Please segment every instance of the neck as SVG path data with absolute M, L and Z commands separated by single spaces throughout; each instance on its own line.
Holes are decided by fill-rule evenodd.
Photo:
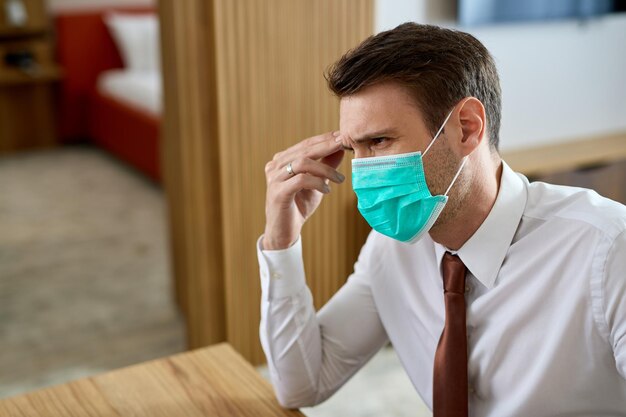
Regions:
M 470 183 L 466 193 L 462 197 L 456 192 L 449 199 L 459 198 L 463 199 L 457 206 L 451 207 L 452 211 L 447 219 L 442 219 L 442 224 L 437 224 L 430 230 L 430 235 L 433 240 L 451 250 L 458 250 L 470 239 L 482 224 L 489 214 L 496 200 L 500 185 L 500 179 L 502 171 L 502 162 L 499 156 L 494 156 L 478 163 L 474 168 L 474 173 L 470 173 Z

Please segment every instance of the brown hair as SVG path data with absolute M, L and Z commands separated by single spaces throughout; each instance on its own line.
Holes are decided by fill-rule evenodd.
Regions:
M 471 35 L 460 31 L 413 23 L 405 23 L 391 30 L 369 37 L 354 49 L 349 51 L 329 68 L 325 76 L 330 89 L 339 97 L 353 94 L 365 87 L 383 81 L 395 81 L 408 88 L 416 100 L 418 106 L 424 115 L 426 125 L 433 135 L 439 127 L 452 107 L 463 98 L 473 96 L 480 100 L 485 107 L 490 144 L 493 150 L 498 150 L 501 112 L 501 93 L 497 71 L 492 57 L 484 45 Z

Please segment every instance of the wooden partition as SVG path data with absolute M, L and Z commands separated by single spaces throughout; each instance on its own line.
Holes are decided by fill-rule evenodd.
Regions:
M 178 297 L 188 318 L 189 347 L 195 347 L 227 340 L 250 361 L 257 363 L 264 361 L 258 338 L 260 290 L 255 244 L 263 230 L 265 189 L 264 165 L 277 152 L 304 138 L 338 128 L 338 101 L 327 89 L 322 72 L 343 53 L 372 33 L 372 0 L 162 0 L 160 4 L 162 22 L 165 117 L 163 144 L 164 180 L 168 197 L 173 245 L 173 260 Z M 307 278 L 318 308 L 345 282 L 368 231 L 356 208 L 355 198 L 348 182 L 334 187 L 318 211 L 305 227 L 303 241 Z M 349 178 L 349 163 L 345 160 L 340 169 Z
M 164 184 L 166 191 L 169 215 L 173 271 L 177 299 L 186 317 L 188 346 L 193 348 L 222 341 L 226 338 L 224 295 L 224 282 L 220 174 L 219 146 L 220 142 L 217 120 L 217 81 L 215 67 L 215 50 L 213 16 L 213 2 L 202 0 L 185 1 L 163 0 L 159 3 L 161 27 L 162 65 L 164 80 L 164 116 L 161 143 L 161 154 Z

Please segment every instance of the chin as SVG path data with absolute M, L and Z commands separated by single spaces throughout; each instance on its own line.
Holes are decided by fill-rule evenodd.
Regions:
M 438 219 L 435 222 L 429 231 L 429 234 L 434 235 L 438 234 L 442 229 L 442 228 L 446 223 L 445 219 L 442 219 L 443 212 Z

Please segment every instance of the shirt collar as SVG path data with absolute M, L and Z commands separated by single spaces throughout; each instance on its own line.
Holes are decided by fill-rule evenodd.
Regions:
M 489 289 L 493 288 L 500 269 L 517 229 L 526 205 L 527 193 L 525 182 L 503 161 L 503 166 L 499 191 L 495 203 L 486 219 L 468 241 L 456 252 L 471 273 L 484 285 Z M 435 243 L 435 249 L 439 265 L 445 252 L 449 250 L 442 245 Z

